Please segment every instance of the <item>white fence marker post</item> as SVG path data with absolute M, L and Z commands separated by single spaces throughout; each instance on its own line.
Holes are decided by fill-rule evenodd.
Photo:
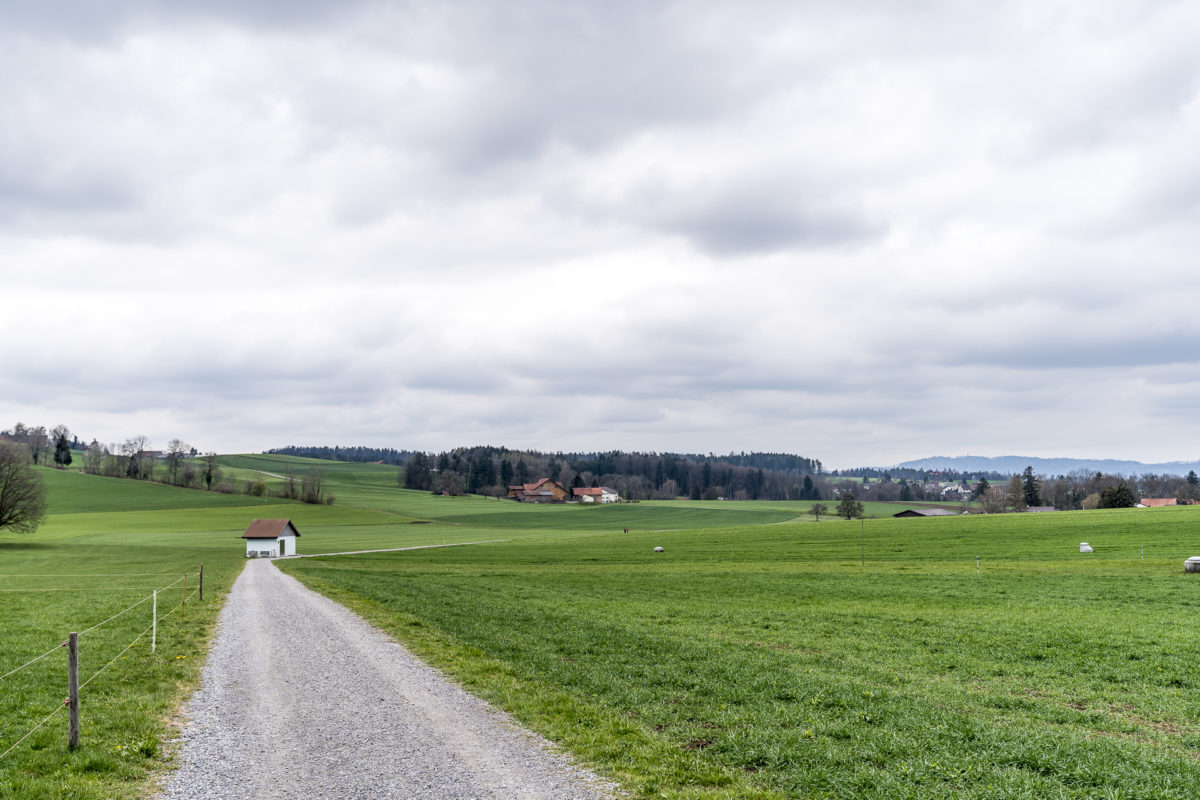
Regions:
M 156 639 L 157 617 L 157 590 L 153 590 L 153 595 L 152 612 L 153 616 L 152 623 L 152 654 L 156 649 Z

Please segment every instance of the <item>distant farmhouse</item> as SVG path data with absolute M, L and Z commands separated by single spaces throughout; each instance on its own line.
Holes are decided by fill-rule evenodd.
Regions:
M 534 503 L 554 503 L 565 502 L 570 495 L 566 489 L 558 482 L 548 478 L 544 478 L 534 483 L 509 486 L 507 496 L 519 502 Z
M 574 496 L 579 502 L 586 503 L 617 503 L 620 499 L 616 490 L 606 487 L 595 487 L 589 488 L 579 487 L 572 490 Z
M 1139 505 L 1141 507 L 1159 507 L 1174 506 L 1178 504 L 1177 498 L 1141 498 Z
M 506 496 L 519 502 L 532 503 L 559 503 L 571 501 L 585 503 L 615 503 L 621 501 L 617 491 L 607 487 L 575 488 L 569 492 L 560 482 L 544 477 L 538 482 L 509 486 Z

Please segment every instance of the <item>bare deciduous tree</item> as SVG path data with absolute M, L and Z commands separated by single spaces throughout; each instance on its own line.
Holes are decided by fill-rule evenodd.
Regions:
M 176 437 L 168 443 L 166 455 L 168 474 L 168 482 L 175 484 L 179 484 L 180 467 L 184 458 L 186 458 L 191 450 L 191 446 Z
M 7 442 L 0 442 L 0 530 L 8 529 L 20 533 L 33 532 L 45 516 L 46 502 L 46 492 L 44 482 L 31 466 L 31 457 L 23 446 Z

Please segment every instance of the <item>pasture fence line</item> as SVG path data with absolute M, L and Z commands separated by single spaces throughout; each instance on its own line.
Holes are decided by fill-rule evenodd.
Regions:
M 150 577 L 157 576 L 178 575 L 178 572 L 173 571 L 171 572 L 139 573 L 28 573 L 19 574 L 15 573 L 0 573 L 0 579 L 9 578 L 54 577 L 72 578 L 77 577 Z
M 68 747 L 73 750 L 79 746 L 79 693 L 113 665 L 149 633 L 153 636 L 151 652 L 154 652 L 158 622 L 181 610 L 181 622 L 188 598 L 196 594 L 203 598 L 203 564 L 198 573 L 188 573 L 162 588 L 163 592 L 183 582 L 183 593 L 179 604 L 160 616 L 157 607 L 157 596 L 159 589 L 154 589 L 151 594 L 105 620 L 80 632 L 71 632 L 66 640 L 40 655 L 0 676 L 2 680 L 27 668 L 65 647 L 68 649 L 68 697 L 51 712 L 0 754 L 1 761 L 64 708 L 69 709 Z M 78 641 L 80 636 L 98 629 L 137 608 L 149 600 L 153 600 L 152 622 L 111 659 L 80 684 L 78 673 Z M 186 578 L 198 574 L 201 582 L 189 592 L 187 588 Z

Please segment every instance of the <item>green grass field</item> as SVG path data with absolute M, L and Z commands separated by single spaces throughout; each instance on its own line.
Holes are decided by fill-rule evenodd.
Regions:
M 461 681 L 621 783 L 631 796 L 684 798 L 1193 797 L 1200 782 L 1199 644 L 1189 629 L 1200 602 L 1200 576 L 1183 576 L 1182 559 L 1200 552 L 1200 508 L 813 523 L 806 503 L 662 501 L 604 507 L 532 506 L 475 497 L 449 498 L 398 489 L 394 466 L 319 462 L 276 456 L 226 456 L 224 469 L 282 473 L 320 464 L 338 501 L 331 507 L 217 494 L 45 469 L 51 514 L 35 535 L 0 535 L 0 676 L 47 651 L 49 656 L 0 680 L 0 754 L 58 706 L 65 690 L 65 651 L 54 647 L 70 630 L 86 630 L 162 588 L 160 616 L 176 608 L 203 562 L 207 597 L 162 618 L 156 654 L 144 638 L 124 650 L 150 623 L 145 603 L 81 638 L 83 692 L 83 747 L 71 754 L 62 711 L 0 761 L 0 798 L 141 798 L 168 762 L 172 715 L 196 679 L 222 599 L 244 563 L 241 531 L 255 517 L 290 517 L 300 529 L 302 554 L 481 541 L 489 545 L 284 561 L 279 566 L 354 608 Z M 871 503 L 867 514 L 890 515 L 903 506 Z M 1085 556 L 1076 551 L 1084 539 L 1097 551 Z
M 326 552 L 411 546 L 502 537 L 475 527 L 440 523 L 413 524 L 413 517 L 343 505 L 325 506 L 186 490 L 156 484 L 40 469 L 48 489 L 48 519 L 31 535 L 0 534 L 0 675 L 18 670 L 0 679 L 0 755 L 0 780 L 0 798 L 40 799 L 145 797 L 152 779 L 169 763 L 164 743 L 173 736 L 172 715 L 197 678 L 221 601 L 244 564 L 245 546 L 239 535 L 255 517 L 289 517 L 302 530 L 301 552 Z M 66 714 L 61 709 L 23 742 L 21 738 L 60 706 L 66 687 L 66 648 L 56 647 L 72 631 L 84 631 L 141 601 L 146 601 L 80 638 L 80 681 L 93 680 L 81 692 L 82 747 L 71 753 L 66 746 Z M 151 655 L 149 633 L 139 638 L 151 623 L 150 593 L 160 588 L 157 648 Z M 205 603 L 196 596 L 196 574 L 205 565 Z M 505 539 L 529 534 L 518 530 L 503 533 Z M 185 580 L 190 597 L 181 610 Z M 49 654 L 24 669 L 27 661 Z
M 868 568 L 860 569 L 859 525 L 791 525 L 656 533 L 592 534 L 554 541 L 529 539 L 479 547 L 286 563 L 282 568 L 353 606 L 472 688 L 594 764 L 639 797 L 978 797 L 1194 797 L 1200 776 L 1200 679 L 1193 671 L 1200 649 L 1190 623 L 1200 603 L 1200 581 L 1182 574 L 1182 558 L 1200 551 L 1200 508 L 869 521 L 864 526 Z M 1089 557 L 1076 552 L 1081 539 L 1097 548 Z

